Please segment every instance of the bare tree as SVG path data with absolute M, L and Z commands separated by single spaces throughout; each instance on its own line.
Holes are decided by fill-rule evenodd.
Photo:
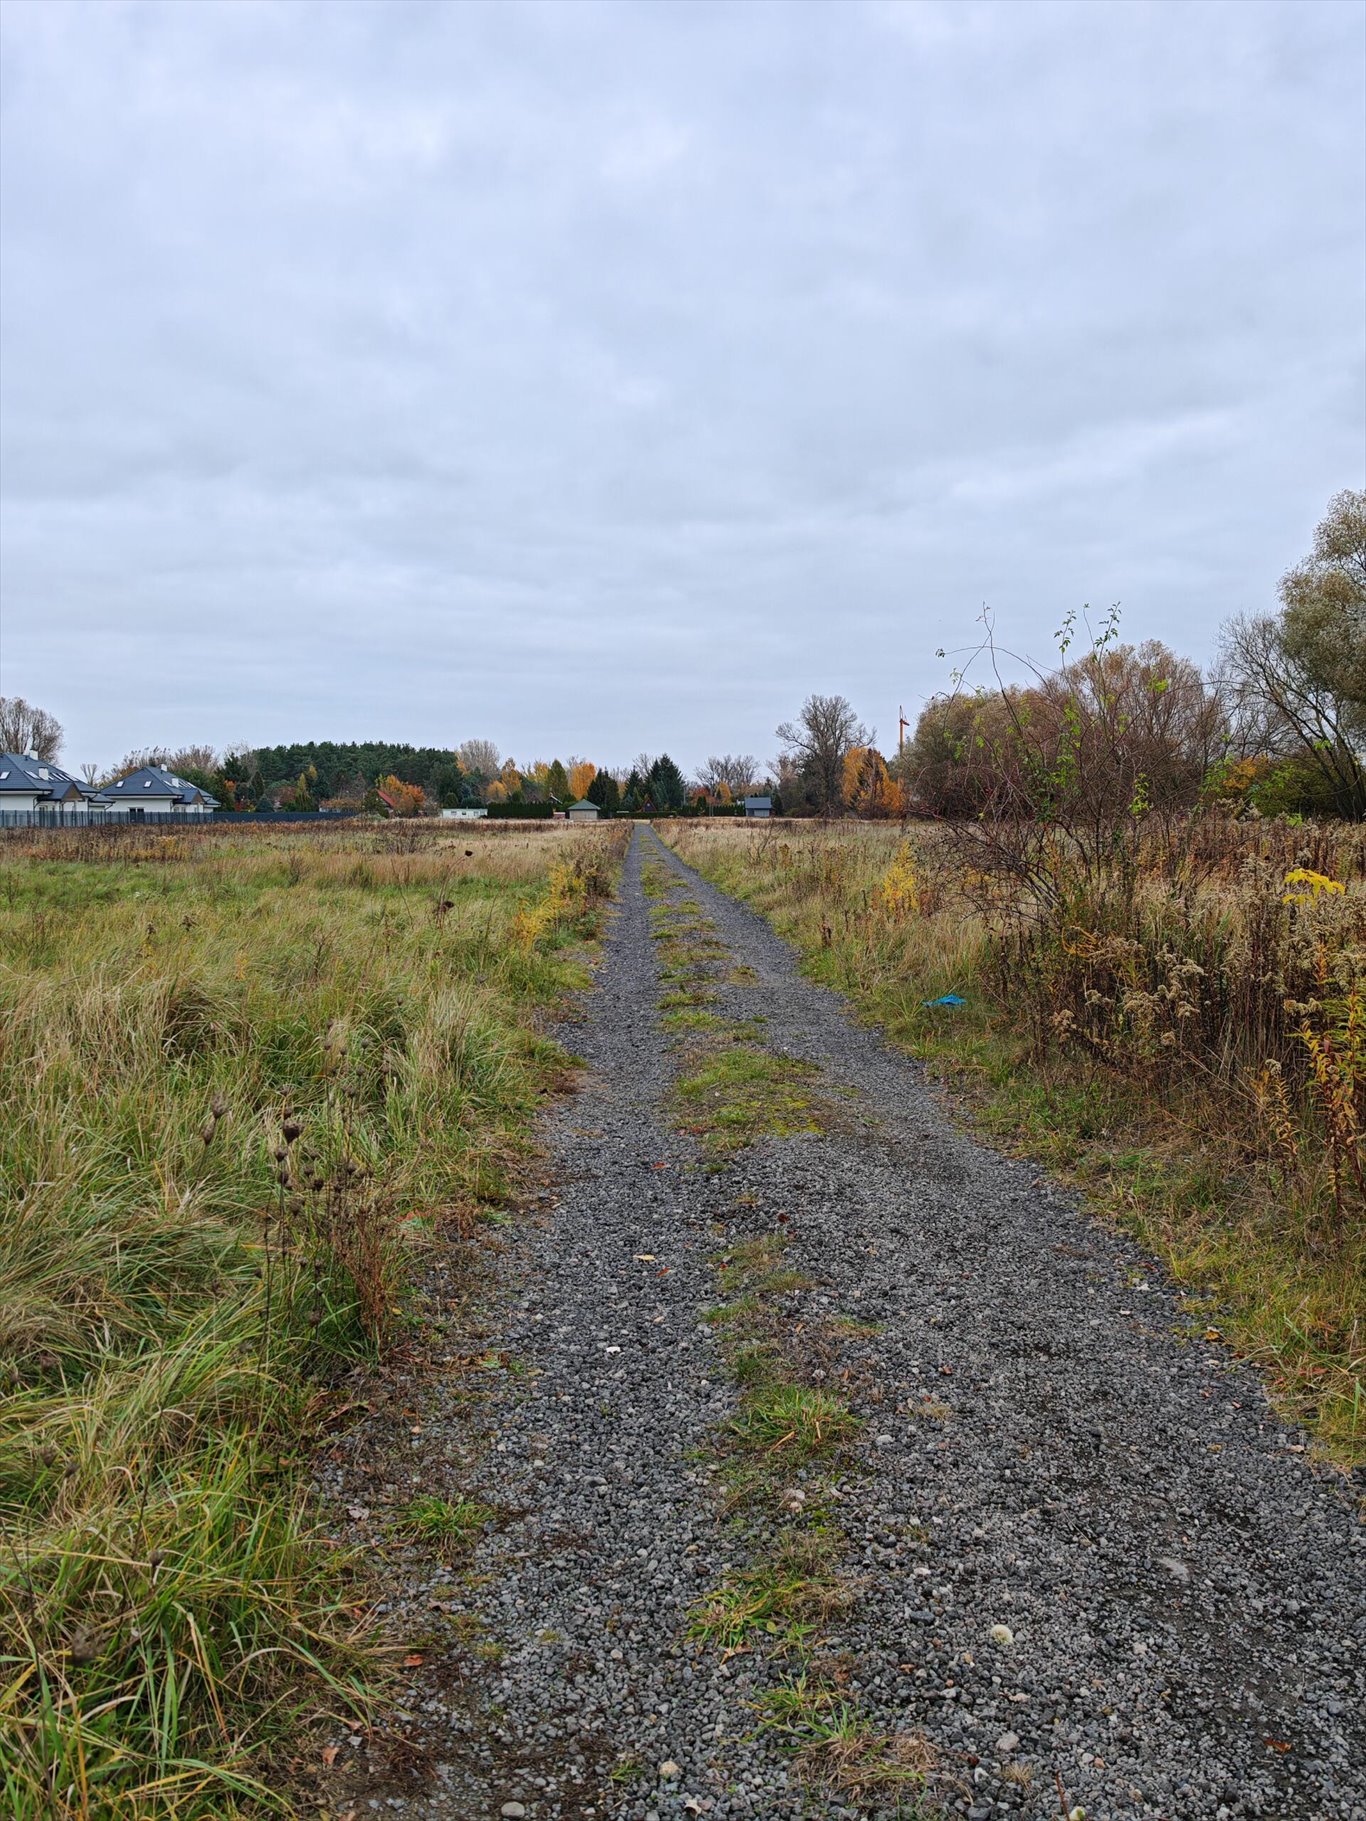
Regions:
M 707 790 L 714 791 L 723 783 L 735 798 L 750 792 L 761 773 L 759 762 L 750 754 L 710 756 L 699 772 L 699 783 Z
M 501 756 L 495 743 L 485 739 L 472 738 L 463 741 L 456 751 L 456 756 L 463 771 L 484 781 L 490 781 L 500 774 Z
M 161 745 L 148 748 L 130 750 L 117 765 L 108 771 L 101 781 L 106 786 L 145 767 L 168 768 L 171 760 L 170 750 Z
M 171 754 L 167 762 L 168 769 L 175 773 L 182 774 L 194 771 L 211 775 L 219 769 L 221 762 L 218 753 L 212 746 L 201 743 L 182 747 Z
M 30 704 L 20 696 L 0 697 L 0 750 L 21 756 L 32 751 L 41 761 L 56 762 L 64 736 L 62 726 L 51 714 Z
M 872 746 L 876 736 L 858 718 L 849 701 L 841 695 L 825 696 L 813 694 L 807 698 L 797 722 L 783 722 L 775 732 L 813 788 L 819 813 L 827 816 L 837 813 L 842 803 L 844 759 L 855 746 Z

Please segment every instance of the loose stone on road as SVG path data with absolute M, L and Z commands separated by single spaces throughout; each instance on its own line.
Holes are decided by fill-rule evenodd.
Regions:
M 472 1552 L 443 1558 L 414 1544 L 381 1557 L 395 1634 L 421 1639 L 404 1739 L 351 1748 L 339 1808 L 445 1820 L 627 1817 L 1050 1816 L 1366 1821 L 1366 1534 L 1349 1488 L 1311 1465 L 1246 1368 L 1184 1333 L 1179 1305 L 1147 1257 L 1085 1217 L 1030 1169 L 954 1130 L 914 1064 L 852 1021 L 838 997 L 808 982 L 768 925 L 700 880 L 642 828 L 627 858 L 620 907 L 573 1043 L 589 1064 L 583 1090 L 547 1115 L 554 1195 L 482 1254 L 476 1304 L 464 1310 L 488 1369 L 429 1373 L 394 1400 L 421 1399 L 419 1444 L 387 1470 L 389 1499 L 465 1497 L 495 1513 Z M 708 1117 L 707 1041 L 754 1065 L 754 1104 L 776 1109 L 761 1130 Z M 356 1510 L 361 1460 L 383 1415 L 341 1450 L 329 1490 Z M 791 1408 L 790 1433 L 757 1440 L 760 1416 Z M 680 1112 L 679 1069 L 690 1070 L 702 1114 Z M 660 954 L 686 958 L 661 984 Z

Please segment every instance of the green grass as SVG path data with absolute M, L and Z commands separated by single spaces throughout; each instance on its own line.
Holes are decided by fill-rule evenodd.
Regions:
M 679 1125 L 701 1138 L 705 1149 L 714 1158 L 723 1158 L 763 1137 L 784 1137 L 821 1130 L 821 1104 L 810 1088 L 819 1071 L 810 1063 L 776 1055 L 748 1043 L 736 1042 L 697 1056 L 675 1086 Z
M 808 1649 L 826 1619 L 851 1605 L 856 1590 L 835 1572 L 843 1540 L 835 1530 L 788 1530 L 780 1535 L 763 1561 L 732 1573 L 693 1605 L 689 1635 L 729 1652 L 743 1647 L 758 1638 L 771 1653 Z
M 935 1754 L 920 1734 L 889 1734 L 871 1727 L 854 1701 L 805 1671 L 762 1692 L 755 1703 L 764 1731 L 779 1738 L 796 1756 L 800 1771 L 813 1781 L 856 1799 L 874 1798 L 884 1810 L 889 1802 L 896 1802 L 896 1813 L 907 1821 L 933 1812 L 917 1804 L 917 1793 L 923 1792 L 935 1765 Z
M 410 1270 L 438 1229 L 467 1227 L 482 1204 L 508 1198 L 536 1106 L 565 1070 L 564 1054 L 536 1030 L 537 1017 L 584 977 L 583 940 L 598 914 L 583 877 L 557 863 L 609 847 L 523 836 L 480 844 L 475 864 L 436 831 L 400 848 L 387 830 L 341 838 L 219 831 L 173 836 L 127 831 L 115 842 L 58 837 L 0 843 L 0 1011 L 6 1094 L 0 1125 L 0 1386 L 0 1808 L 22 1821 L 225 1817 L 289 1805 L 283 1768 L 302 1719 L 318 1709 L 369 1712 L 382 1687 L 360 1562 L 332 1544 L 308 1492 L 308 1453 L 343 1397 L 331 1388 L 403 1332 Z
M 820 1389 L 789 1382 L 772 1384 L 763 1384 L 745 1396 L 738 1411 L 728 1424 L 728 1433 L 747 1450 L 782 1456 L 782 1465 L 793 1468 L 829 1455 L 851 1439 L 861 1425 L 842 1400 Z
M 497 1516 L 494 1509 L 461 1496 L 452 1501 L 436 1496 L 422 1496 L 410 1501 L 398 1516 L 401 1525 L 420 1539 L 439 1546 L 464 1547 L 472 1544 L 481 1530 Z

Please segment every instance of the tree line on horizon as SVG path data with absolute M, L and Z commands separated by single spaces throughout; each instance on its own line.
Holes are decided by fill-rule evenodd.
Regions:
M 1095 626 L 1084 616 L 1065 619 L 1055 666 L 1023 665 L 1027 681 L 1003 681 L 1002 667 L 1015 660 L 999 646 L 989 615 L 977 650 L 950 690 L 930 698 L 903 750 L 886 756 L 844 695 L 812 693 L 796 718 L 775 729 L 781 750 L 767 767 L 750 754 L 715 755 L 690 779 L 668 754 L 643 754 L 619 769 L 574 757 L 519 765 L 488 739 L 470 738 L 449 749 L 388 742 L 301 742 L 218 753 L 208 745 L 134 750 L 106 775 L 85 766 L 86 781 L 105 785 L 145 764 L 166 765 L 234 809 L 363 810 L 402 815 L 436 814 L 442 808 L 483 806 L 512 813 L 588 799 L 604 813 L 725 813 L 752 792 L 771 796 L 775 814 L 1045 820 L 1061 800 L 1093 799 L 1098 813 L 1183 810 L 1212 799 L 1264 814 L 1366 816 L 1366 491 L 1344 491 L 1332 499 L 1309 556 L 1280 579 L 1278 613 L 1238 617 L 1224 627 L 1219 664 L 1208 674 L 1158 641 L 1122 642 L 1117 608 Z M 57 758 L 63 731 L 54 716 L 12 696 L 0 699 L 0 749 Z

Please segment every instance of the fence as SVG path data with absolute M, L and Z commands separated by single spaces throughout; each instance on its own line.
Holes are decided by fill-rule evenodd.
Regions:
M 276 824 L 287 823 L 313 825 L 344 820 L 363 813 L 359 811 L 219 811 L 211 813 L 155 812 L 135 808 L 127 810 L 84 810 L 67 814 L 58 809 L 40 809 L 32 811 L 0 810 L 0 829 L 74 829 L 161 826 L 172 826 L 183 829 L 198 829 L 225 824 Z

